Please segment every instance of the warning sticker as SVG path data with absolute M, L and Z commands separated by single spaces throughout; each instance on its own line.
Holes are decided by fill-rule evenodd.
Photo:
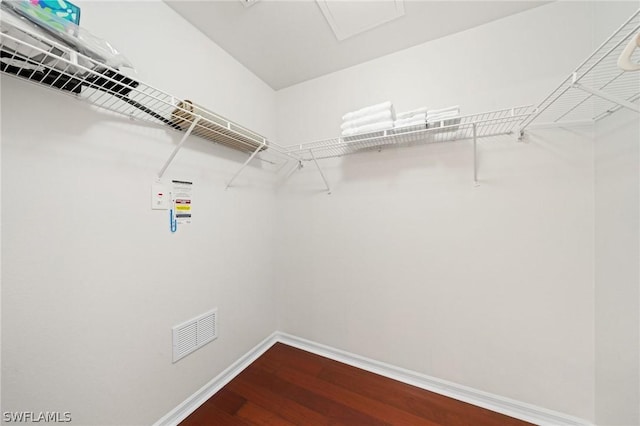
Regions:
M 192 213 L 192 189 L 193 185 L 192 182 L 173 180 L 172 183 L 172 194 L 175 216 L 177 223 L 182 224 L 186 224 L 191 223 Z

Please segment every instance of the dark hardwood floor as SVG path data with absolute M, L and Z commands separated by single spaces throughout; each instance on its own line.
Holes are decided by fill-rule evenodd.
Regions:
M 271 348 L 182 422 L 181 426 L 200 425 L 346 425 L 351 426 L 368 425 L 449 426 L 530 425 L 525 422 L 368 372 L 278 343 Z

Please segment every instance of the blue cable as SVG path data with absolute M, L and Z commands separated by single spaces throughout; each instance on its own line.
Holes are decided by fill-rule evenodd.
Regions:
M 170 229 L 172 233 L 175 233 L 177 229 L 177 219 L 174 219 L 173 210 L 174 209 L 170 209 Z

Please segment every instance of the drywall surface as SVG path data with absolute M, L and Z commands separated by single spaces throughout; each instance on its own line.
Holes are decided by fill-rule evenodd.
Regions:
M 463 385 L 588 419 L 594 420 L 594 239 L 593 128 L 589 127 L 530 131 L 526 143 L 516 143 L 514 137 L 487 138 L 479 143 L 479 187 L 474 187 L 472 147 L 469 141 L 369 152 L 320 163 L 334 192 L 326 196 L 320 176 L 312 163 L 293 175 L 279 193 L 278 209 L 280 251 L 277 278 L 282 306 L 279 330 Z M 593 50 L 593 5 L 589 3 L 557 2 L 277 92 L 278 130 L 281 143 L 290 144 L 337 136 L 342 114 L 363 106 L 390 99 L 398 111 L 424 106 L 436 108 L 459 104 L 464 114 L 538 102 Z
M 640 253 L 639 249 L 640 215 L 640 151 L 638 147 L 640 139 L 640 123 L 636 112 L 619 111 L 616 115 L 598 123 L 596 130 L 595 155 L 596 208 L 595 215 L 596 243 L 595 247 L 596 329 L 596 423 L 606 425 L 623 425 L 640 424 L 639 366 L 640 346 L 638 336 L 640 332 Z
M 595 158 L 596 206 L 595 215 L 596 243 L 595 248 L 596 330 L 596 424 L 611 425 L 640 424 L 640 340 L 638 336 L 640 332 L 640 151 L 640 121 L 637 113 L 622 110 L 610 118 L 600 121 L 596 127 Z
M 640 425 L 640 206 L 640 120 L 637 113 L 623 109 L 613 115 L 598 122 L 595 129 L 595 337 L 596 423 L 600 425 Z M 594 6 L 598 17 L 594 30 L 599 38 L 604 38 L 611 32 L 609 28 L 621 23 L 611 21 L 611 13 L 606 13 L 614 8 L 631 14 L 638 3 L 598 3 Z M 636 92 L 640 91 L 640 73 L 635 73 L 637 86 Z
M 273 191 L 273 173 L 250 166 L 231 189 L 224 191 L 226 182 L 248 156 L 197 138 L 189 140 L 166 173 L 167 178 L 193 181 L 193 224 L 180 226 L 174 235 L 169 230 L 168 212 L 150 210 L 150 185 L 182 134 L 100 111 L 69 97 L 3 75 L 2 84 L 2 411 L 70 411 L 74 425 L 146 425 L 154 423 L 276 329 L 271 250 L 274 244 L 275 197 Z M 275 93 L 161 2 L 82 2 L 82 25 L 120 49 L 136 65 L 141 79 L 180 97 L 189 98 L 272 139 L 275 135 Z M 214 308 L 218 307 L 219 339 L 172 365 L 171 327 Z

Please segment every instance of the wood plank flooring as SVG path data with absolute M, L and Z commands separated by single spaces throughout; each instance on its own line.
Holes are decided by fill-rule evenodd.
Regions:
M 362 425 L 451 426 L 515 426 L 530 425 L 525 422 L 368 372 L 282 344 L 277 343 L 182 422 L 181 426 L 224 425 L 339 425 L 358 426 Z

